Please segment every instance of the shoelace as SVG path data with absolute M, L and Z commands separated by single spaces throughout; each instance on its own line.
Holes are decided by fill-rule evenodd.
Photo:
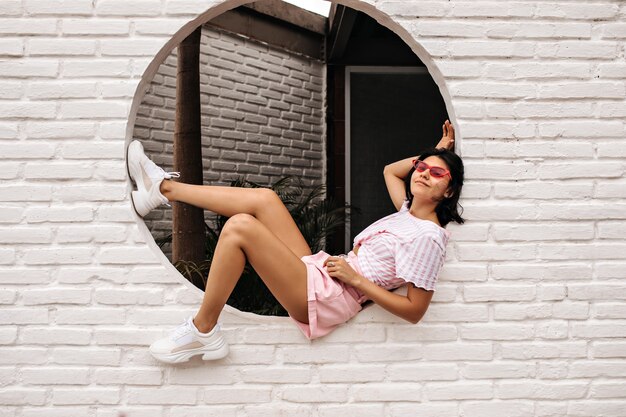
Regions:
M 175 329 L 174 330 L 171 335 L 171 339 L 174 340 L 186 333 L 190 332 L 192 329 L 191 330 L 190 320 L 186 320 L 185 322 Z

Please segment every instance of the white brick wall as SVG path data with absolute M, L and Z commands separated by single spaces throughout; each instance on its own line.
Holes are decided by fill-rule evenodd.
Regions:
M 166 368 L 152 360 L 145 349 L 151 340 L 195 310 L 201 294 L 176 275 L 131 209 L 123 149 L 130 139 L 137 103 L 134 94 L 154 56 L 160 61 L 189 30 L 169 40 L 182 26 L 215 5 L 216 13 L 234 5 L 212 0 L 5 0 L 0 2 L 0 383 L 0 417 L 117 417 L 121 411 L 130 417 L 249 416 L 346 416 L 626 416 L 626 269 L 625 132 L 626 100 L 626 3 L 606 0 L 585 4 L 573 1 L 345 1 L 349 5 L 365 10 L 398 32 L 423 59 L 441 88 L 459 135 L 458 145 L 469 172 L 464 200 L 468 225 L 450 228 L 455 235 L 433 304 L 420 324 L 410 326 L 374 305 L 328 337 L 309 344 L 287 319 L 250 316 L 227 308 L 222 316 L 233 353 L 223 361 Z

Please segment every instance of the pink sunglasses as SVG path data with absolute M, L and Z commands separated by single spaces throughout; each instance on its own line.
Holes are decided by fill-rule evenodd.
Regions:
M 430 175 L 436 178 L 441 178 L 447 175 L 451 177 L 449 170 L 441 167 L 432 167 L 427 164 L 423 161 L 419 160 L 413 160 L 412 162 L 415 170 L 421 173 L 429 169 Z

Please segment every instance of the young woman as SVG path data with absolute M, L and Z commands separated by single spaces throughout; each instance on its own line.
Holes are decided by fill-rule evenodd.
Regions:
M 454 128 L 446 119 L 439 147 L 424 152 L 419 156 L 398 161 L 385 167 L 384 178 L 390 196 L 398 211 L 372 224 L 356 237 L 354 248 L 348 255 L 332 256 L 324 252 L 313 254 L 287 210 L 272 190 L 192 185 L 171 181 L 178 173 L 166 173 L 146 157 L 140 143 L 133 140 L 128 149 L 129 172 L 138 189 L 132 192 L 133 203 L 139 215 L 144 216 L 157 206 L 174 201 L 183 202 L 229 217 L 220 235 L 208 276 L 203 302 L 194 318 L 190 317 L 169 336 L 152 344 L 149 351 L 155 358 L 166 363 L 184 362 L 199 354 L 206 360 L 220 359 L 228 354 L 228 347 L 220 332 L 218 317 L 241 274 L 247 259 L 308 339 L 325 335 L 354 316 L 365 300 L 371 300 L 392 313 L 412 323 L 417 323 L 428 309 L 439 272 L 443 264 L 449 233 L 443 228 L 451 221 L 464 223 L 457 210 L 464 175 L 463 162 L 451 150 L 454 144 Z M 403 285 L 408 285 L 407 296 L 388 291 Z

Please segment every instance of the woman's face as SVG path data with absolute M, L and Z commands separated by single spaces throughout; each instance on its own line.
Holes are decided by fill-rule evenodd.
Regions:
M 414 197 L 414 200 L 428 200 L 434 202 L 440 202 L 444 197 L 448 197 L 448 188 L 451 176 L 447 175 L 438 178 L 432 175 L 429 168 L 420 173 L 417 169 L 413 173 L 411 179 L 411 185 L 410 190 Z M 423 161 L 430 167 L 439 167 L 449 171 L 449 169 L 445 162 L 440 158 L 436 156 L 430 156 Z

